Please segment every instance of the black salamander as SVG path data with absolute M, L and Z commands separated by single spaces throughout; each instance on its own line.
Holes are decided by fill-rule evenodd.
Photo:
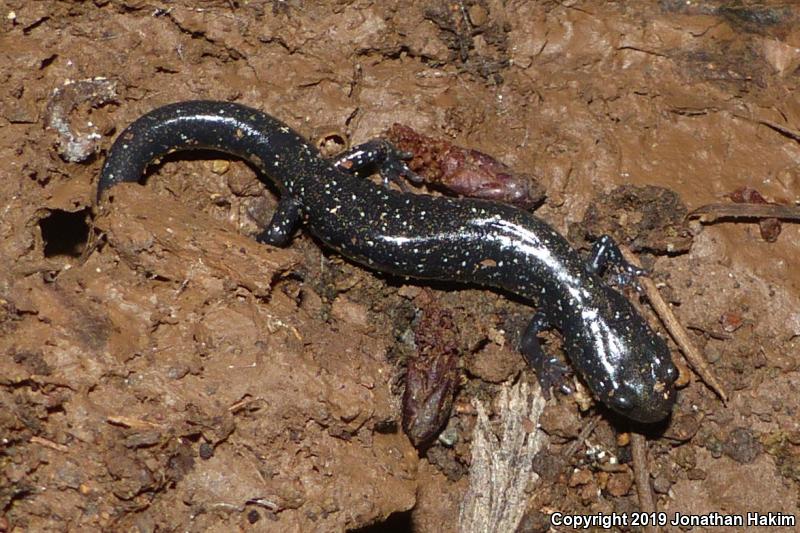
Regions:
M 98 202 L 107 190 L 120 182 L 139 182 L 149 164 L 170 152 L 199 149 L 215 150 L 244 158 L 275 183 L 281 195 L 277 211 L 258 240 L 275 245 L 285 245 L 301 221 L 316 238 L 345 256 L 368 267 L 401 276 L 472 283 L 507 290 L 538 304 L 538 310 L 523 336 L 521 350 L 542 381 L 562 369 L 540 349 L 537 335 L 543 328 L 554 327 L 562 332 L 565 349 L 573 366 L 599 400 L 629 418 L 645 423 L 658 421 L 668 416 L 674 403 L 677 372 L 665 342 L 654 333 L 626 298 L 603 282 L 599 274 L 609 265 L 629 274 L 638 273 L 623 260 L 616 245 L 608 238 L 600 239 L 586 262 L 559 233 L 535 216 L 511 206 L 483 200 L 436 197 L 391 190 L 385 180 L 398 178 L 406 169 L 401 154 L 386 141 L 370 141 L 335 163 L 322 157 L 317 150 L 286 125 L 267 114 L 239 104 L 209 101 L 189 101 L 163 106 L 137 119 L 116 139 L 105 162 L 98 185 Z M 384 187 L 357 175 L 371 168 L 378 168 L 385 181 Z

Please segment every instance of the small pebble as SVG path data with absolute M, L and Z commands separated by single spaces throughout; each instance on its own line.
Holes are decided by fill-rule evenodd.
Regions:
M 745 464 L 753 462 L 762 450 L 762 446 L 751 430 L 741 427 L 732 430 L 723 444 L 723 453 L 737 462 Z
M 653 480 L 653 489 L 656 493 L 661 494 L 667 494 L 670 489 L 672 484 L 669 479 L 665 476 L 659 476 Z
M 211 165 L 211 171 L 216 174 L 221 175 L 228 171 L 230 167 L 230 161 L 226 160 L 214 160 Z
M 206 460 L 210 459 L 213 456 L 214 450 L 213 446 L 208 443 L 204 442 L 199 445 L 199 455 L 201 459 Z

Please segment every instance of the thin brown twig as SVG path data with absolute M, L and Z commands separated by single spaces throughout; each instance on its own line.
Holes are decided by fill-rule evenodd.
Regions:
M 770 120 L 766 119 L 748 117 L 734 112 L 735 117 L 763 125 L 780 133 L 785 136 L 794 140 L 800 142 L 800 131 L 798 131 Z
M 145 430 L 163 428 L 162 424 L 155 423 L 137 418 L 119 415 L 120 416 L 113 415 L 106 418 L 107 422 L 113 425 L 142 430 Z
M 565 459 L 569 459 L 572 455 L 576 453 L 585 440 L 592 434 L 600 419 L 600 415 L 594 415 L 584 426 L 577 437 L 568 445 L 562 450 L 562 455 Z
M 732 203 L 717 203 L 701 206 L 688 214 L 686 218 L 699 218 L 702 223 L 712 223 L 721 219 L 756 219 L 775 218 L 787 221 L 800 221 L 800 206 L 776 204 Z
M 703 326 L 699 324 L 691 323 L 687 323 L 685 328 L 697 331 L 703 334 L 708 337 L 718 340 L 729 340 L 733 338 L 733 335 L 727 332 L 710 329 L 708 329 Z
M 637 488 L 639 507 L 641 512 L 650 515 L 657 511 L 649 479 L 649 471 L 647 465 L 647 444 L 646 437 L 637 433 L 631 433 L 631 443 L 632 459 L 635 483 Z M 646 533 L 658 533 L 659 529 L 655 524 L 643 527 Z

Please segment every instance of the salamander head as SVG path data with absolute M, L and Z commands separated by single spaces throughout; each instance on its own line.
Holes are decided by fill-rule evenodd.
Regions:
M 669 416 L 676 399 L 675 382 L 679 374 L 671 359 L 670 352 L 664 340 L 653 331 L 625 298 L 610 287 L 606 291 L 606 304 L 595 321 L 584 321 L 584 335 L 588 335 L 590 341 L 583 343 L 583 363 L 575 365 L 597 398 L 612 409 L 628 418 L 644 423 L 657 422 Z

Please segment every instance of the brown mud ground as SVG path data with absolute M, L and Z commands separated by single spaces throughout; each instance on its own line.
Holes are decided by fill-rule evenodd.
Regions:
M 421 286 L 366 271 L 325 250 L 301 232 L 286 250 L 257 245 L 250 236 L 268 219 L 276 200 L 244 163 L 209 154 L 165 161 L 144 186 L 121 187 L 110 216 L 96 217 L 91 207 L 102 156 L 123 126 L 157 105 L 184 99 L 212 98 L 238 101 L 273 113 L 311 139 L 337 135 L 353 144 L 378 135 L 395 122 L 493 155 L 517 170 L 538 175 L 549 196 L 537 213 L 573 237 L 588 208 L 618 207 L 609 194 L 617 185 L 657 185 L 674 191 L 691 210 L 748 185 L 772 201 L 794 204 L 800 197 L 800 11 L 793 2 L 392 1 L 51 1 L 5 0 L 0 8 L 0 530 L 196 530 L 333 531 L 382 524 L 397 530 L 454 531 L 468 476 L 473 397 L 490 402 L 502 381 L 530 375 L 512 346 L 533 309 L 487 290 L 434 286 L 435 294 L 462 333 L 462 384 L 446 434 L 421 458 L 400 430 L 400 397 Z M 727 407 L 695 377 L 682 391 L 671 422 L 650 434 L 648 464 L 659 510 L 684 513 L 768 511 L 798 514 L 800 484 L 800 226 L 785 223 L 775 243 L 764 242 L 755 223 L 691 224 L 691 251 L 643 257 L 657 282 L 730 394 Z M 537 459 L 541 481 L 531 489 L 525 528 L 542 531 L 543 512 L 621 512 L 637 510 L 624 422 L 606 417 L 567 459 L 560 454 L 592 415 L 579 398 L 554 395 L 541 421 L 551 444 Z M 63 138 L 71 130 L 91 145 L 71 163 Z M 616 217 L 623 234 L 650 212 L 632 210 Z

